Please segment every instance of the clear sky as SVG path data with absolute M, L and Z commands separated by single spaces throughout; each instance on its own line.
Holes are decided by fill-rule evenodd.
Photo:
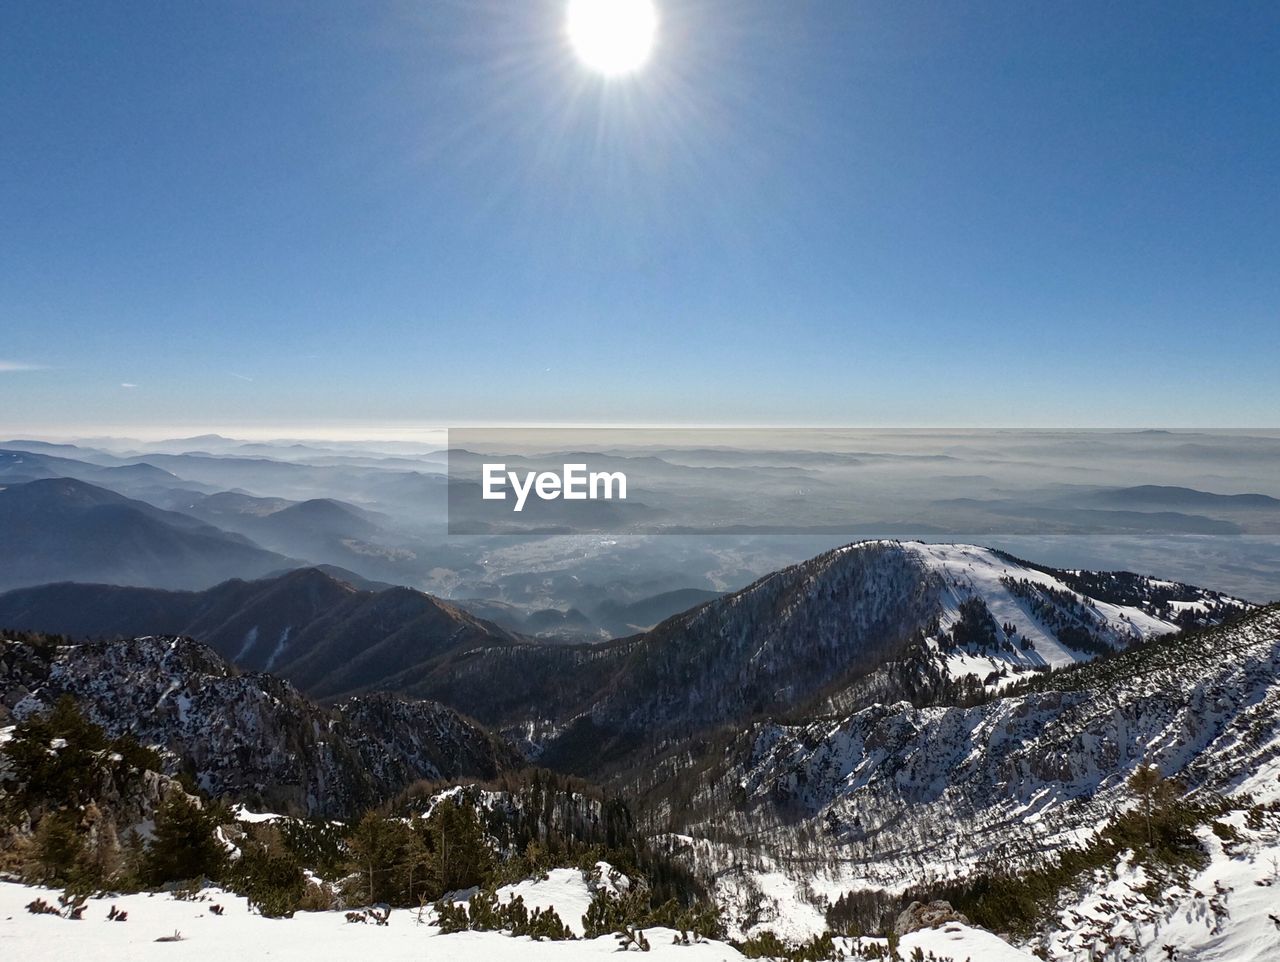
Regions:
M 8 435 L 88 430 L 565 421 L 891 425 L 1276 426 L 1280 419 L 1280 4 L 1273 2 L 990 2 L 661 0 L 658 42 L 646 68 L 609 81 L 583 69 L 565 41 L 564 3 L 545 0 L 206 3 L 10 0 L 0 5 L 0 431 Z

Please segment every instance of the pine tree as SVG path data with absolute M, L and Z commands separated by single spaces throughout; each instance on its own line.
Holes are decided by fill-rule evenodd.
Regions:
M 307 888 L 306 878 L 301 865 L 285 844 L 282 832 L 277 826 L 268 823 L 251 827 L 241 846 L 241 854 L 229 872 L 232 883 L 238 893 L 245 896 L 250 906 L 266 917 L 291 917 L 298 907 Z
M 1154 844 L 1153 813 L 1159 808 L 1169 803 L 1176 794 L 1176 785 L 1163 777 L 1158 767 L 1152 764 L 1145 764 L 1137 767 L 1127 783 L 1128 790 L 1142 800 L 1147 832 L 1147 844 L 1150 849 Z
M 418 833 L 401 820 L 385 818 L 374 812 L 368 812 L 347 838 L 352 870 L 359 873 L 360 882 L 356 895 L 370 904 L 415 905 L 420 901 L 415 892 L 422 894 L 429 887 L 431 866 L 426 847 Z
M 143 859 L 143 878 L 152 885 L 159 885 L 173 881 L 221 878 L 226 864 L 226 850 L 218 838 L 219 811 L 205 809 L 182 793 L 173 792 L 156 812 L 155 832 Z
M 486 885 L 491 881 L 494 869 L 494 859 L 483 829 L 474 809 L 468 805 L 460 805 L 451 800 L 445 800 L 437 805 L 428 821 L 428 828 L 434 857 L 435 881 L 442 893 Z
M 48 884 L 60 884 L 70 881 L 76 874 L 84 855 L 84 847 L 79 827 L 74 816 L 68 813 L 58 813 L 44 817 L 40 822 L 35 834 L 34 849 L 35 872 L 36 880 Z

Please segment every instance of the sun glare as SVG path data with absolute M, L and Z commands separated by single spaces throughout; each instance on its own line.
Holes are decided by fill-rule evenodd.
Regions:
M 652 0 L 570 0 L 567 7 L 566 20 L 568 38 L 577 56 L 586 67 L 606 76 L 617 76 L 634 72 L 642 68 L 649 58 L 653 48 L 658 26 L 658 12 Z

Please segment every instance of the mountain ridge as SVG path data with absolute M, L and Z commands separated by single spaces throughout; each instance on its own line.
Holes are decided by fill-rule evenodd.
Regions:
M 153 636 L 65 645 L 6 640 L 0 632 L 0 682 L 6 711 L 19 719 L 51 707 L 64 694 L 74 697 L 87 717 L 113 736 L 131 734 L 143 743 L 163 747 L 171 772 L 193 770 L 203 791 L 257 807 L 316 816 L 353 818 L 418 780 L 463 777 L 489 778 L 524 765 L 519 756 L 501 741 L 452 710 L 433 702 L 407 700 L 384 694 L 352 698 L 326 709 L 303 697 L 294 686 L 270 674 L 238 671 L 207 646 L 186 638 Z
M 1219 593 L 1123 573 L 1073 573 L 1027 564 L 981 547 L 876 541 L 845 546 L 765 576 L 738 592 L 704 602 L 641 633 L 592 646 L 536 644 L 452 604 L 404 587 L 364 592 L 312 568 L 257 582 L 229 581 L 197 594 L 54 584 L 0 595 L 0 625 L 82 636 L 109 631 L 129 635 L 162 632 L 193 635 L 243 667 L 278 672 L 314 696 L 329 699 L 380 689 L 444 702 L 495 727 L 530 726 L 548 733 L 549 760 L 572 767 L 579 748 L 604 758 L 632 743 L 636 734 L 670 739 L 827 699 L 845 707 L 872 697 L 953 697 L 959 685 L 972 695 L 1191 624 L 1216 621 L 1245 604 Z
M 181 589 L 203 587 L 233 575 L 261 573 L 290 565 L 291 558 L 263 549 L 245 537 L 229 533 L 181 513 L 168 511 L 74 478 L 44 478 L 0 489 L 0 539 L 8 549 L 0 556 L 0 589 L 70 580 L 134 583 Z
M 1233 796 L 1245 808 L 1253 792 L 1280 799 L 1280 604 L 1247 612 L 1229 624 L 1159 638 L 1092 662 L 1040 677 L 972 706 L 879 703 L 847 713 L 794 722 L 764 720 L 702 747 L 693 757 L 674 755 L 651 765 L 624 788 L 645 798 L 652 831 L 675 833 L 671 843 L 715 879 L 717 901 L 759 925 L 806 901 L 802 891 L 890 890 L 1025 869 L 1074 845 L 1132 801 L 1127 781 L 1138 766 L 1150 764 L 1196 796 Z M 789 876 L 762 897 L 759 879 Z M 752 851 L 749 869 L 740 853 Z
M 447 602 L 405 586 L 365 591 L 312 566 L 257 581 L 232 579 L 202 591 L 167 591 L 160 589 L 62 583 L 15 590 L 0 595 L 0 624 L 17 629 L 46 631 L 77 637 L 163 633 L 194 636 L 243 669 L 274 671 L 315 696 L 329 699 L 379 688 L 381 682 L 421 660 L 483 644 L 516 644 L 518 637 Z

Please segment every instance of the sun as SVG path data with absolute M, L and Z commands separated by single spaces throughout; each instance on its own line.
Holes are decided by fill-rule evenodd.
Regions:
M 658 12 L 653 0 L 569 0 L 566 13 L 566 27 L 570 43 L 583 65 L 605 76 L 618 76 L 635 72 L 645 65 L 653 49 L 658 27 Z

